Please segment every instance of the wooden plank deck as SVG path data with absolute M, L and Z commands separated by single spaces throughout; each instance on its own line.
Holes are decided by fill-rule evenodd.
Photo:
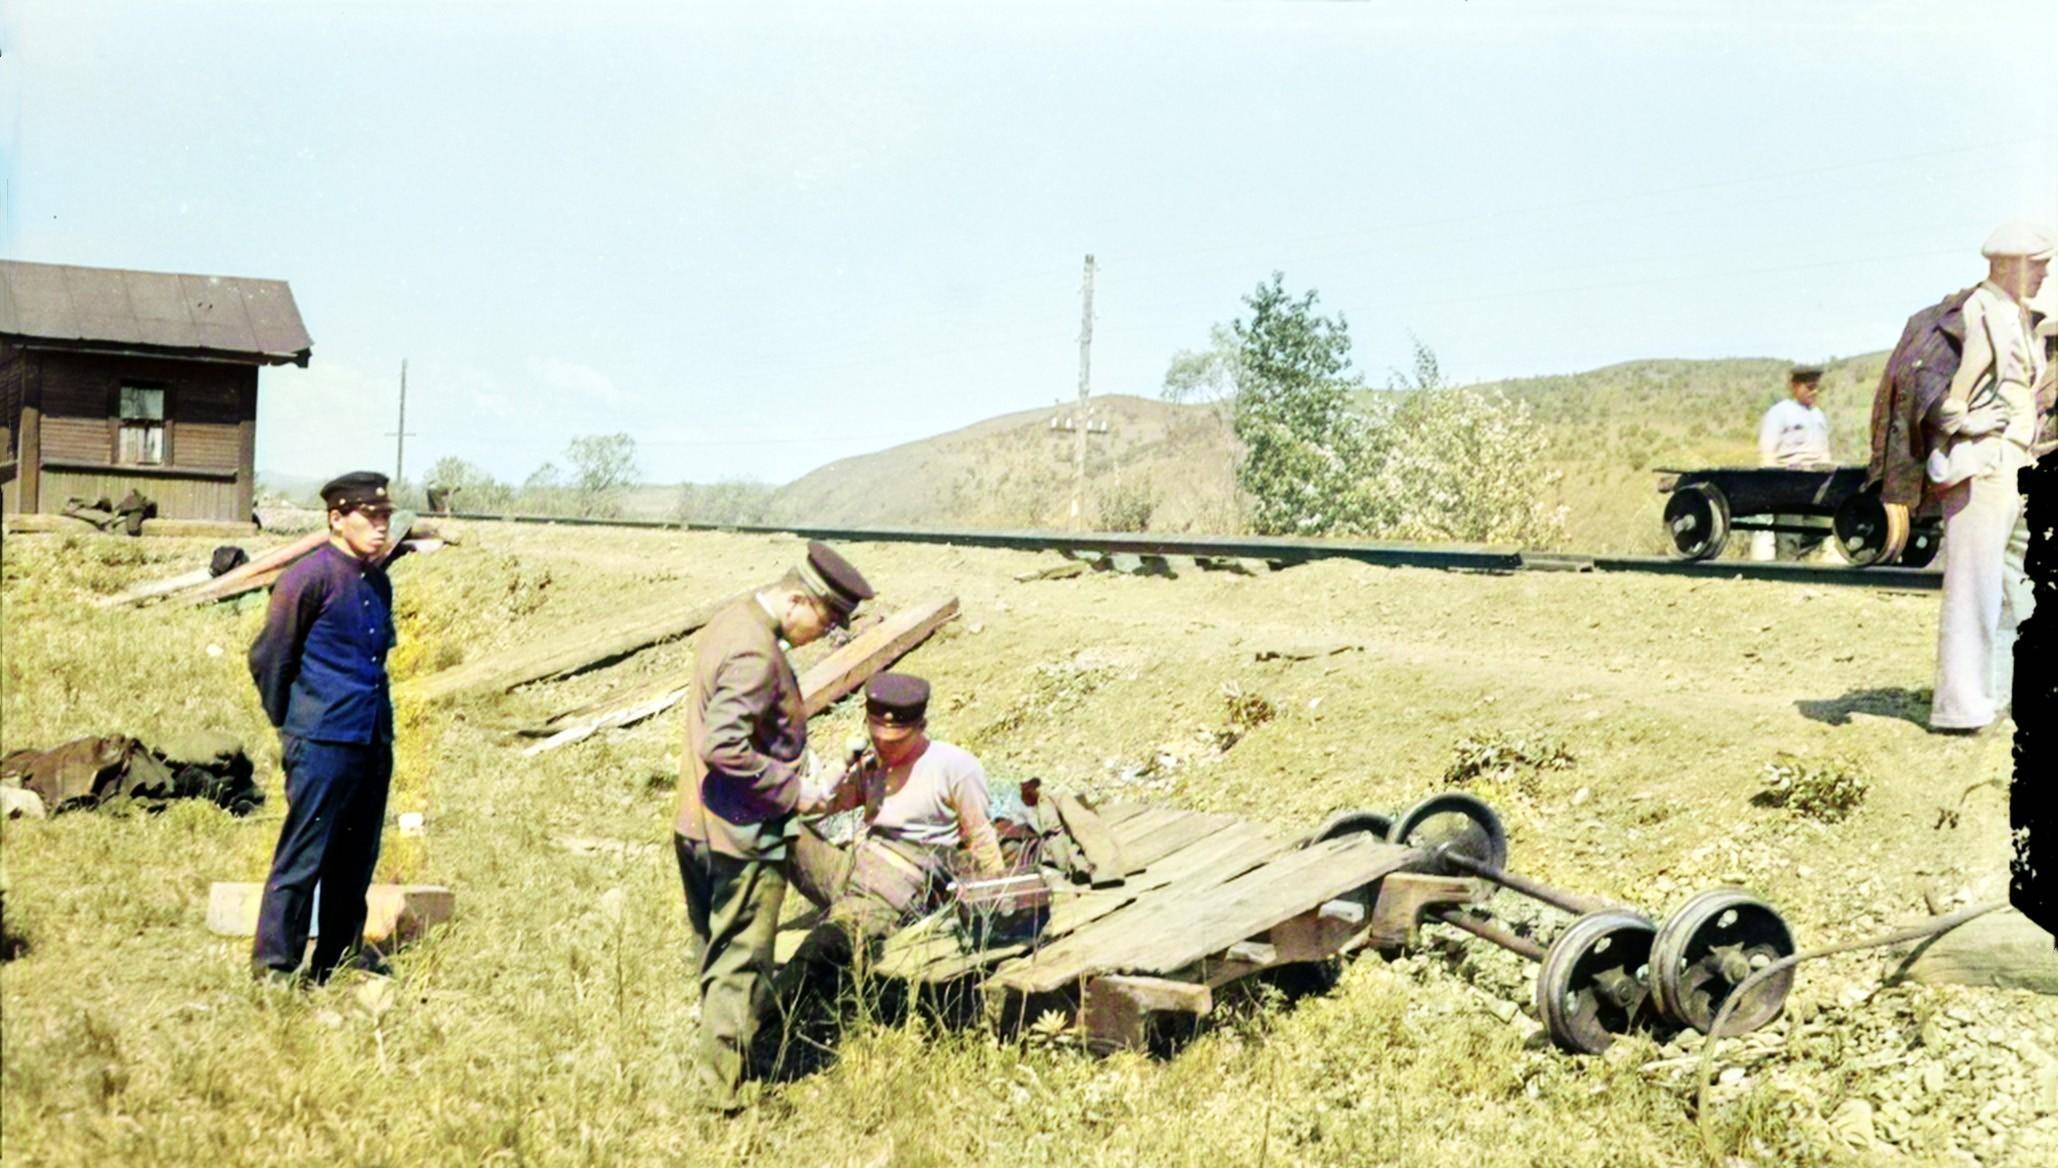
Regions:
M 890 939 L 875 970 L 883 976 L 919 984 L 944 985 L 983 975 L 988 991 L 1028 995 L 1077 991 L 1093 978 L 1117 974 L 1157 975 L 1220 984 L 1223 970 L 1254 972 L 1270 962 L 1230 962 L 1223 956 L 1240 943 L 1260 942 L 1276 929 L 1308 937 L 1307 925 L 1324 905 L 1353 895 L 1365 907 L 1381 878 L 1420 862 L 1421 852 L 1356 835 L 1300 849 L 1294 836 L 1232 816 L 1129 803 L 1111 803 L 1098 811 L 1130 869 L 1122 885 L 1098 889 L 1055 883 L 1050 921 L 1035 942 L 968 951 L 943 917 L 919 923 Z M 1342 936 L 1331 929 L 1314 950 L 1306 942 L 1288 946 L 1278 960 L 1307 960 L 1333 950 Z M 786 957 L 819 914 L 811 911 L 782 928 L 778 955 Z

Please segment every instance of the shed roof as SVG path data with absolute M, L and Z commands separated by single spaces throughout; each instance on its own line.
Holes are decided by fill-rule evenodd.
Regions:
M 219 355 L 266 364 L 308 364 L 312 345 L 287 282 L 276 280 L 148 272 L 0 260 L 0 335 L 87 348 L 133 348 Z

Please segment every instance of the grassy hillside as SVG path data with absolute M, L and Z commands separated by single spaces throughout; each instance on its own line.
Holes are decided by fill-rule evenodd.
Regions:
M 1573 375 L 1519 379 L 1486 384 L 1529 404 L 1547 436 L 1555 466 L 1564 473 L 1555 500 L 1570 507 L 1565 545 L 1578 550 L 1657 553 L 1669 550 L 1660 533 L 1661 496 L 1655 492 L 1655 469 L 1757 464 L 1756 428 L 1763 411 L 1786 394 L 1787 361 L 1769 359 L 1638 360 Z M 1843 464 L 1863 462 L 1868 455 L 1871 396 L 1886 359 L 1883 352 L 1833 362 L 1823 378 L 1820 404 L 1829 417 L 1834 450 Z
M 1001 416 L 958 431 L 829 464 L 778 490 L 769 516 L 777 521 L 928 526 L 1070 527 L 1077 474 L 1077 433 L 1052 425 L 1075 411 L 1072 407 L 1054 407 Z M 1139 517 L 1155 530 L 1230 531 L 1238 524 L 1231 436 L 1217 411 L 1124 395 L 1094 398 L 1094 417 L 1108 428 L 1087 435 L 1087 527 L 1134 527 Z
M 454 888 L 457 917 L 399 955 L 391 983 L 349 977 L 303 993 L 268 991 L 247 978 L 249 943 L 205 930 L 209 882 L 261 878 L 283 813 L 278 751 L 242 665 L 262 604 L 104 611 L 92 598 L 205 561 L 212 541 L 11 535 L 0 550 L 0 752 L 91 734 L 222 730 L 249 745 L 270 800 L 247 820 L 192 802 L 155 816 L 116 809 L 0 823 L 6 930 L 23 948 L 0 951 L 0 1123 L 7 1165 L 847 1165 L 851 1168 L 1225 1168 L 1232 1165 L 1574 1166 L 1951 1164 L 2011 1168 L 2058 1163 L 2058 997 L 1915 983 L 1879 989 L 1880 960 L 1854 955 L 1803 965 L 1783 1018 L 1722 1048 L 1708 1116 L 1716 1157 L 1700 1154 L 1691 1036 L 1633 1036 L 1599 1059 L 1562 1056 L 1541 1039 L 1529 964 L 1436 925 L 1413 954 L 1344 963 L 1332 988 L 1290 999 L 1270 985 L 1223 995 L 1211 1024 L 1170 1057 L 1088 1057 L 1072 1035 L 863 1014 L 821 1036 L 815 1064 L 734 1120 L 707 1116 L 684 1059 L 696 1020 L 687 927 L 669 841 L 681 742 L 679 712 L 530 759 L 503 730 L 684 669 L 692 644 L 670 644 L 580 677 L 429 706 L 402 695 L 391 818 L 421 812 L 423 835 L 387 830 L 378 875 Z M 1975 782 L 2008 766 L 2008 737 L 1934 738 L 1921 732 L 1935 628 L 1934 597 L 1758 583 L 1552 573 L 1478 577 L 1330 562 L 1276 572 L 1014 582 L 1055 556 L 856 542 L 845 549 L 880 589 L 882 610 L 948 590 L 964 615 L 906 661 L 937 686 L 933 732 L 973 750 L 996 777 L 1258 819 L 1298 833 L 1340 807 L 1397 809 L 1458 781 L 1501 810 L 1521 872 L 1663 915 L 1704 887 L 1741 883 L 1781 907 L 1804 947 L 1861 937 L 2005 886 L 2006 799 Z M 771 578 L 800 552 L 790 537 L 457 523 L 462 544 L 396 567 L 399 679 L 641 610 L 670 611 Z M 1840 821 L 1757 805 L 1766 765 L 1788 755 L 1871 779 L 1870 794 Z M 1548 744 L 1565 766 L 1477 765 L 1520 744 Z M 837 743 L 862 717 L 848 701 L 814 723 L 817 743 Z M 1500 896 L 1494 908 L 1553 933 L 1565 920 Z
M 1588 551 L 1661 552 L 1655 468 L 1755 464 L 1755 428 L 1761 412 L 1785 393 L 1787 362 L 1772 359 L 1640 360 L 1573 375 L 1519 379 L 1486 384 L 1532 406 L 1561 479 L 1548 501 L 1568 506 L 1565 547 Z M 952 433 L 829 464 L 776 491 L 768 518 L 783 522 L 928 526 L 1065 527 L 1071 523 L 1075 434 L 1051 428 L 1062 407 L 1005 415 Z M 1229 532 L 1238 529 L 1234 441 L 1216 409 L 1117 395 L 1094 399 L 1110 428 L 1089 438 L 1086 525 L 1105 529 L 1128 528 L 1145 515 L 1151 530 Z M 1839 454 L 1846 463 L 1863 460 L 1871 393 L 1885 359 L 1882 353 L 1835 362 L 1823 380 L 1823 399 Z

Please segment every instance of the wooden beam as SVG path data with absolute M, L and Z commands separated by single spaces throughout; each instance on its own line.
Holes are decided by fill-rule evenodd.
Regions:
M 18 359 L 24 362 L 22 378 L 22 401 L 16 445 L 18 467 L 15 494 L 17 512 L 31 514 L 40 512 L 42 386 L 41 357 L 23 354 L 18 351 Z
M 253 366 L 244 371 L 243 381 L 237 388 L 238 411 L 237 434 L 239 465 L 236 486 L 235 519 L 250 520 L 253 514 L 255 479 L 255 430 L 258 393 L 258 369 Z
M 667 601 L 656 616 L 648 608 L 612 625 L 577 628 L 470 661 L 425 677 L 412 679 L 395 687 L 395 697 L 430 702 L 460 694 L 484 691 L 504 692 L 532 682 L 569 675 L 693 633 L 727 607 L 753 594 L 752 589 L 681 611 Z
M 1412 944 L 1423 913 L 1433 907 L 1471 903 L 1479 897 L 1479 884 L 1472 879 L 1397 872 L 1385 877 L 1380 883 L 1367 932 L 1367 942 L 1375 947 L 1385 949 L 1400 948 Z
M 1277 963 L 1279 956 L 1277 949 L 1272 945 L 1256 941 L 1243 941 L 1229 946 L 1224 955 L 1225 960 L 1258 967 L 1267 967 Z
M 270 549 L 237 568 L 211 580 L 202 586 L 175 595 L 182 602 L 196 605 L 217 601 L 270 585 L 293 563 L 326 543 L 329 537 L 326 529 L 308 533 L 292 543 Z
M 912 606 L 883 621 L 835 651 L 799 679 L 805 711 L 811 718 L 908 653 L 959 612 L 955 595 Z M 631 724 L 662 712 L 684 699 L 689 690 L 686 677 L 671 680 L 669 688 L 654 694 L 647 690 L 638 691 L 631 700 L 604 708 L 558 726 L 550 736 L 526 749 L 523 755 L 531 756 L 587 738 L 600 729 Z
M 1929 984 L 1954 984 L 2023 990 L 2058 996 L 2058 948 L 2054 948 L 2053 936 L 2017 910 L 2005 909 L 1973 919 L 1916 948 L 1894 972 L 1895 980 L 1906 979 Z
M 806 712 L 811 717 L 834 704 L 926 640 L 934 632 L 959 614 L 959 601 L 953 595 L 910 606 L 857 637 L 820 662 L 800 678 Z
M 1148 1043 L 1150 1017 L 1156 1013 L 1179 1013 L 1199 1018 L 1212 1010 L 1212 993 L 1206 985 L 1158 978 L 1105 975 L 1088 980 L 1083 991 L 1079 1020 L 1088 1045 L 1098 1051 L 1144 1049 Z
M 1096 889 L 1121 884 L 1126 874 L 1125 861 L 1121 847 L 1115 835 L 1093 810 L 1077 797 L 1069 794 L 1050 796 L 1066 833 L 1076 845 L 1090 872 L 1090 885 Z

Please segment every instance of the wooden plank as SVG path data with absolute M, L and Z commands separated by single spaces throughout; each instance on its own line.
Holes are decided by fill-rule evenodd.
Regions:
M 1137 931 L 1125 951 L 1111 957 L 1115 971 L 1171 972 L 1263 932 L 1284 921 L 1420 861 L 1423 853 L 1359 835 L 1328 841 L 1291 853 L 1201 896 L 1189 897 L 1179 910 L 1153 914 L 1156 928 Z
M 804 707 L 811 718 L 905 655 L 958 613 L 958 600 L 952 595 L 908 607 L 835 651 L 800 678 Z M 578 741 L 605 727 L 629 724 L 660 713 L 684 699 L 690 688 L 674 677 L 671 688 L 653 698 L 640 696 L 630 703 L 611 707 L 563 726 L 542 741 L 523 750 L 527 757 Z
M 568 675 L 695 632 L 725 608 L 753 593 L 747 590 L 679 612 L 671 600 L 642 610 L 625 620 L 566 630 L 552 637 L 527 642 L 394 687 L 394 697 L 430 702 L 469 692 L 511 690 L 523 684 Z
M 1102 819 L 1111 829 L 1147 809 L 1149 805 L 1138 802 L 1117 800 L 1098 804 L 1095 809 Z
M 1056 938 L 1047 930 L 1043 945 L 1036 952 L 1007 961 L 995 971 L 994 985 L 1026 993 L 1051 992 L 1072 984 L 1099 964 L 1102 955 L 1119 950 L 1137 930 L 1147 930 L 1160 911 L 1252 871 L 1293 846 L 1257 824 L 1233 822 L 1230 826 L 1170 856 L 1149 872 L 1131 879 L 1125 888 L 1137 892 L 1134 900 L 1121 906 L 1121 912 L 1101 915 Z
M 1192 813 L 1181 809 L 1155 805 L 1145 807 L 1136 814 L 1116 824 L 1111 824 L 1120 846 L 1129 851 L 1159 828 L 1184 818 Z
M 1264 826 L 1235 820 L 1228 826 L 1165 858 L 1145 873 L 1130 878 L 1120 887 L 1075 894 L 1060 884 L 1050 920 L 1034 945 L 1025 943 L 967 953 L 948 930 L 918 938 L 903 934 L 889 942 L 878 971 L 888 976 L 931 983 L 948 982 L 1006 962 L 1049 951 L 1067 937 L 1124 910 L 1143 895 L 1181 880 L 1222 881 L 1243 873 L 1291 845 Z
M 1188 812 L 1134 840 L 1123 839 L 1122 848 L 1132 873 L 1148 870 L 1149 866 L 1207 836 L 1224 829 L 1237 821 L 1232 817 Z
M 2012 907 L 1978 917 L 1916 948 L 1895 972 L 1895 978 L 1934 984 L 1954 984 L 2024 990 L 2058 996 L 2058 950 L 2053 947 L 2052 936 Z
M 328 541 L 329 534 L 325 529 L 306 534 L 291 543 L 270 549 L 235 569 L 211 580 L 197 588 L 174 595 L 181 603 L 200 604 L 224 599 L 270 585 L 287 567 Z
M 1052 799 L 1065 831 L 1076 844 L 1091 874 L 1089 883 L 1095 888 L 1121 883 L 1127 870 L 1119 841 L 1098 815 L 1077 798 L 1069 795 L 1056 795 Z
M 859 636 L 817 664 L 800 678 L 807 714 L 812 717 L 863 685 L 865 681 L 910 651 L 959 614 L 959 603 L 954 594 L 911 605 Z
M 203 585 L 214 578 L 209 568 L 202 567 L 173 576 L 135 585 L 125 591 L 95 600 L 96 607 L 108 608 L 137 603 Z
M 1144 1049 L 1148 1044 L 1150 1016 L 1170 1012 L 1202 1017 L 1212 1010 L 1212 992 L 1204 985 L 1153 978 L 1112 975 L 1089 980 L 1082 994 L 1079 1022 L 1089 1048 L 1098 1052 Z

